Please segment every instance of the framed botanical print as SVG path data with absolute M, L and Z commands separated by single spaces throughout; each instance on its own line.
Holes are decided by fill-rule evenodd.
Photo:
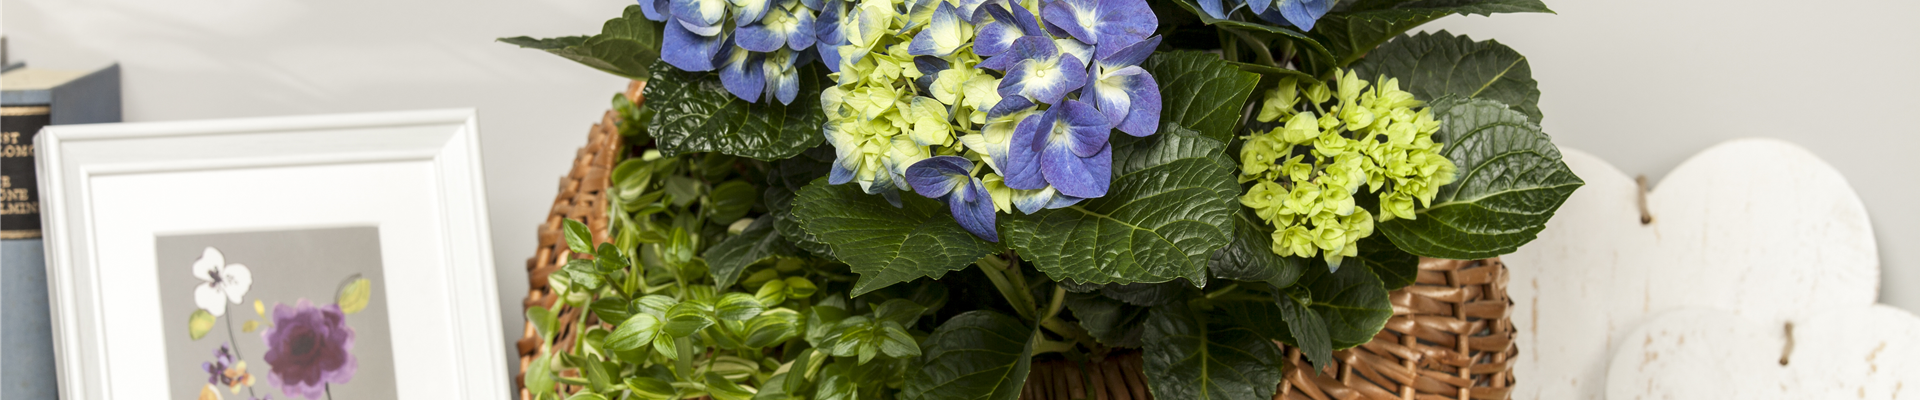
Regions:
M 211 121 L 55 126 L 36 137 L 60 393 L 65 399 L 504 399 L 510 396 L 509 370 L 499 355 L 508 348 L 501 334 L 474 117 L 470 109 Z

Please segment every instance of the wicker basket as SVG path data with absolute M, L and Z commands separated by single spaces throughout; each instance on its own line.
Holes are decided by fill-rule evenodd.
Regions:
M 1514 379 L 1510 371 L 1517 352 L 1511 320 L 1506 267 L 1497 259 L 1469 261 L 1422 259 L 1416 284 L 1390 293 L 1394 315 L 1370 343 L 1334 353 L 1337 363 L 1316 374 L 1298 350 L 1284 345 L 1288 365 L 1274 399 L 1458 399 L 1508 399 Z M 585 220 L 600 241 L 606 241 L 607 217 L 604 193 L 611 169 L 621 159 L 622 140 L 613 122 L 619 116 L 611 110 L 591 129 L 587 147 L 581 148 L 570 172 L 561 182 L 560 191 L 545 223 L 540 226 L 536 255 L 528 260 L 530 290 L 523 306 L 551 307 L 555 301 L 546 277 L 573 257 L 562 238 L 562 219 Z M 1036 361 L 1020 398 L 1038 400 L 1094 399 L 1103 400 L 1150 400 L 1138 350 L 1114 352 L 1097 361 L 1077 362 L 1064 360 Z M 565 307 L 558 311 L 560 332 L 555 337 L 556 351 L 571 348 L 574 334 L 568 327 L 582 314 L 580 309 Z M 540 338 L 530 322 L 517 344 L 522 372 L 537 354 Z M 531 399 L 523 384 L 524 375 L 515 375 L 522 399 Z M 626 95 L 638 103 L 640 86 L 636 81 Z

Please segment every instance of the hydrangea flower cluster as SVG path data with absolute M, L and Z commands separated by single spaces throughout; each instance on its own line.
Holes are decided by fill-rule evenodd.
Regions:
M 824 48 L 816 50 L 817 16 L 823 5 L 820 0 L 639 0 L 644 15 L 651 20 L 664 22 L 661 58 L 676 68 L 687 71 L 719 71 L 725 88 L 737 97 L 753 103 L 767 97 L 789 105 L 798 94 L 798 68 L 833 50 Z
M 981 238 L 997 242 L 995 214 L 1060 208 L 1105 195 L 1111 182 L 1112 149 L 1108 141 L 1114 129 L 1137 137 L 1157 133 L 1161 103 L 1158 84 L 1140 65 L 1161 42 L 1152 34 L 1159 22 L 1144 0 L 858 0 L 827 0 L 818 23 L 819 46 L 837 48 L 837 54 L 821 53 L 834 72 L 837 84 L 823 91 L 822 102 L 829 119 L 822 131 L 838 152 L 829 183 L 857 182 L 868 193 L 886 196 L 898 205 L 898 190 L 946 200 L 960 225 Z
M 1367 91 L 1369 83 L 1351 72 L 1341 72 L 1336 92 L 1318 81 L 1300 91 L 1301 85 L 1290 77 L 1267 94 L 1258 119 L 1263 122 L 1285 121 L 1280 127 L 1247 137 L 1240 154 L 1241 182 L 1255 182 L 1239 201 L 1274 227 L 1272 251 L 1283 256 L 1310 257 L 1321 254 L 1331 267 L 1337 268 L 1343 258 L 1357 255 L 1357 241 L 1373 234 L 1375 212 L 1356 206 L 1355 196 L 1363 186 L 1379 197 L 1378 221 L 1415 218 L 1415 201 L 1427 207 L 1441 187 L 1455 180 L 1456 164 L 1440 155 L 1443 144 L 1432 139 L 1440 124 L 1422 102 L 1400 89 L 1397 79 L 1388 79 Z M 1303 100 L 1310 110 L 1296 112 Z M 1330 99 L 1337 102 L 1323 108 Z
M 1213 18 L 1224 19 L 1242 7 L 1246 7 L 1249 12 L 1264 20 L 1277 25 L 1296 27 L 1303 31 L 1310 31 L 1317 21 L 1331 10 L 1338 0 L 1197 0 L 1202 10 Z

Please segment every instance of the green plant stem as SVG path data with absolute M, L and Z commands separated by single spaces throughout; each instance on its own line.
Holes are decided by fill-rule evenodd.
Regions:
M 1010 262 L 993 255 L 989 255 L 976 262 L 976 266 L 986 275 L 995 287 L 1023 319 L 1030 321 L 1036 321 L 1035 313 L 1037 309 L 1036 303 L 1031 294 L 1026 288 L 1024 277 L 1012 266 L 1017 266 L 1018 260 L 1014 259 Z
M 1284 68 L 1276 62 L 1265 42 L 1254 37 L 1249 33 L 1236 29 L 1223 26 L 1220 29 L 1231 34 L 1241 40 L 1244 40 L 1248 48 L 1253 51 L 1260 62 L 1264 64 L 1278 68 Z
M 1206 294 L 1205 298 L 1211 299 L 1215 299 L 1235 291 L 1240 287 L 1238 283 L 1233 283 L 1223 288 Z
M 1074 344 L 1069 342 L 1061 342 L 1046 340 L 1043 338 L 1036 338 L 1037 342 L 1034 349 L 1034 354 L 1055 353 L 1065 353 L 1073 350 Z

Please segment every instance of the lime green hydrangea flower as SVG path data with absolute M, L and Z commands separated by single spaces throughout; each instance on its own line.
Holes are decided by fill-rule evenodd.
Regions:
M 1439 153 L 1444 146 L 1432 138 L 1441 125 L 1419 99 L 1400 89 L 1398 80 L 1381 78 L 1376 85 L 1349 71 L 1340 71 L 1332 85 L 1322 82 L 1299 82 L 1291 77 L 1266 94 L 1256 120 L 1280 125 L 1246 137 L 1240 152 L 1240 182 L 1251 184 L 1239 201 L 1274 228 L 1271 251 L 1284 256 L 1325 258 L 1331 268 L 1338 268 L 1344 259 L 1358 255 L 1358 241 L 1373 235 L 1375 222 L 1417 218 L 1416 208 L 1428 206 L 1441 187 L 1455 180 L 1456 166 Z M 1360 207 L 1360 197 L 1378 199 L 1376 210 Z

